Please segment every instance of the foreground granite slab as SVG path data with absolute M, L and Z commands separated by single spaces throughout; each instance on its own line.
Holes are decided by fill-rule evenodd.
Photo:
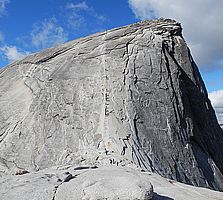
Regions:
M 182 28 L 175 20 L 161 19 L 152 21 L 146 21 L 96 34 L 66 43 L 30 56 L 6 66 L 0 73 L 0 173 L 2 177 L 6 175 L 37 171 L 60 165 L 112 165 L 124 167 L 134 164 L 143 170 L 160 174 L 164 177 L 197 186 L 201 186 L 223 191 L 223 132 L 218 123 L 213 109 L 208 98 L 206 90 L 196 65 L 182 36 Z
M 157 200 L 183 200 L 187 199 L 194 200 L 223 200 L 223 193 L 201 188 L 186 185 L 178 182 L 163 178 L 156 174 L 141 171 L 131 166 L 127 167 L 103 166 L 98 167 L 96 166 L 65 166 L 63 167 L 54 167 L 50 169 L 46 169 L 35 173 L 26 173 L 28 174 L 14 176 L 10 175 L 6 176 L 0 180 L 0 188 L 1 200 L 83 200 L 118 200 L 116 199 L 125 200 L 146 200 L 150 199 Z

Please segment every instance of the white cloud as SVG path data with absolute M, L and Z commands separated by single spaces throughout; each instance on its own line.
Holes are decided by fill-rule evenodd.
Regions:
M 4 41 L 4 36 L 2 32 L 0 32 L 0 43 L 3 43 Z
M 223 32 L 223 28 L 222 24 L 223 18 L 223 1 L 221 0 L 166 0 L 129 0 L 129 4 L 134 13 L 137 18 L 144 19 L 150 19 L 155 17 L 159 17 L 172 18 L 182 23 L 185 37 L 196 61 L 201 67 L 208 68 L 219 67 L 219 66 L 223 67 L 222 59 L 223 57 L 223 42 L 222 38 Z
M 70 27 L 75 30 L 79 29 L 82 26 L 86 23 L 85 17 L 87 16 L 85 15 L 89 15 L 91 18 L 96 19 L 98 24 L 103 23 L 108 19 L 104 16 L 97 13 L 94 8 L 89 6 L 84 0 L 83 2 L 75 4 L 76 3 L 67 3 L 65 7 L 67 9 L 68 13 L 68 17 L 67 21 Z
M 9 62 L 11 62 L 22 58 L 29 54 L 29 52 L 25 52 L 20 50 L 15 46 L 8 46 L 6 45 L 0 48 L 0 53 L 3 54 L 4 58 L 5 56 Z
M 6 6 L 6 4 L 7 4 L 11 1 L 7 0 L 0 0 L 0 17 L 3 13 L 4 14 Z
M 46 19 L 41 23 L 37 24 L 36 23 L 33 27 L 31 34 L 32 45 L 39 49 L 47 48 L 64 42 L 68 40 L 68 35 L 64 30 L 57 22 L 56 18 L 52 17 L 54 18 Z
M 66 6 L 67 9 L 71 9 L 76 11 L 83 10 L 88 10 L 89 8 L 90 7 L 86 4 L 85 0 L 84 2 L 78 3 L 77 4 L 71 3 L 67 3 Z
M 77 13 L 73 13 L 69 15 L 67 19 L 67 22 L 70 28 L 74 29 L 72 30 L 76 30 L 80 29 L 81 26 L 85 24 L 85 18 L 80 15 L 76 14 Z
M 223 124 L 223 90 L 219 90 L 209 93 L 209 99 L 210 99 L 213 106 L 216 112 L 217 117 L 220 124 Z

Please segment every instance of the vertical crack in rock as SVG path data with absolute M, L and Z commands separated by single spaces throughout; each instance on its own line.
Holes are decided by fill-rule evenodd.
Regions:
M 64 184 L 62 183 L 67 183 L 68 182 L 74 178 L 75 178 L 80 174 L 76 174 L 74 177 L 71 173 L 68 172 L 63 175 L 65 175 L 63 179 L 64 180 L 62 180 L 59 178 L 58 177 L 58 181 L 62 181 L 61 183 L 57 185 L 54 187 L 54 192 L 53 190 L 54 193 L 52 199 L 52 200 L 56 200 L 56 195 L 60 186 Z
M 110 92 L 109 87 L 109 77 L 108 70 L 109 64 L 106 59 L 105 52 L 107 51 L 106 46 L 106 41 L 105 43 L 106 37 L 106 32 L 105 35 L 103 37 L 102 55 L 102 59 L 103 75 L 103 90 L 102 88 L 104 95 L 103 94 L 104 110 L 104 121 L 103 128 L 104 126 L 103 135 L 103 139 L 105 143 L 105 148 L 108 149 L 109 147 L 109 134 L 108 130 L 109 110 L 109 96 Z
M 57 190 L 59 186 L 59 185 L 57 186 L 55 186 L 54 194 L 52 200 L 57 200 L 55 199 L 56 197 Z

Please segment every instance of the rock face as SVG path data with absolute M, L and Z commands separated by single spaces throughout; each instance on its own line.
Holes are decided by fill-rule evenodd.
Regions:
M 71 164 L 80 165 L 105 165 L 128 166 L 134 163 L 143 170 L 157 173 L 165 177 L 197 186 L 207 187 L 223 191 L 223 132 L 217 122 L 216 117 L 207 95 L 206 89 L 181 33 L 182 29 L 179 23 L 172 20 L 161 19 L 152 21 L 147 21 L 100 33 L 64 44 L 27 57 L 8 66 L 0 72 L 0 174 L 17 174 L 45 169 L 54 166 Z

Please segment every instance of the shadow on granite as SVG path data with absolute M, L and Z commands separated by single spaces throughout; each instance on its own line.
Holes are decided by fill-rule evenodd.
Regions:
M 154 193 L 154 195 L 152 199 L 153 200 L 174 200 L 174 199 L 169 197 L 160 195 L 156 193 Z

